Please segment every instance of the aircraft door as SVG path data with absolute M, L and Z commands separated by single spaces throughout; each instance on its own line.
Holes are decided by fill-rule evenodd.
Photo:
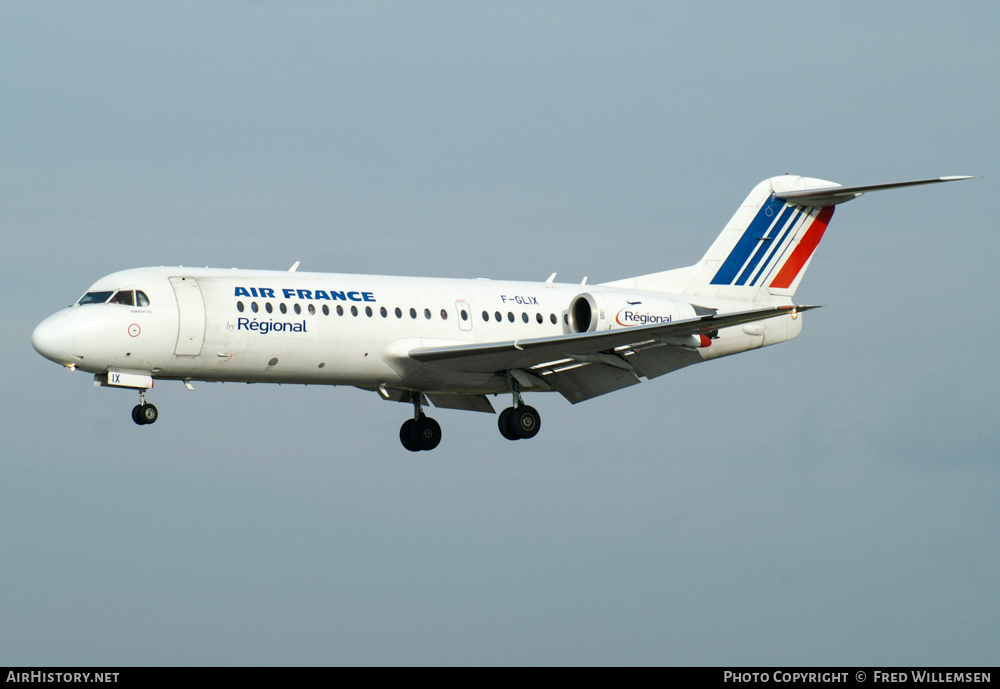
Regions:
M 456 302 L 456 312 L 457 320 L 460 330 L 465 331 L 472 331 L 472 310 L 468 303 L 464 300 L 460 300 Z
M 170 281 L 175 293 L 178 310 L 178 335 L 175 350 L 175 356 L 196 356 L 200 354 L 204 343 L 206 322 L 206 317 L 204 301 L 200 287 L 194 278 L 186 277 L 169 277 Z

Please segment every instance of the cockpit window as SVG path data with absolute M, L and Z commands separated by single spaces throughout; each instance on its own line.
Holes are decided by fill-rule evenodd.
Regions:
M 147 295 L 142 290 L 119 290 L 113 291 L 87 292 L 77 303 L 80 304 L 96 304 L 111 303 L 131 306 L 148 307 L 150 303 Z
M 115 295 L 110 302 L 130 306 L 134 305 L 134 296 L 132 290 L 120 290 Z
M 79 300 L 78 304 L 99 304 L 107 302 L 114 292 L 111 291 L 103 291 L 99 292 L 88 292 Z

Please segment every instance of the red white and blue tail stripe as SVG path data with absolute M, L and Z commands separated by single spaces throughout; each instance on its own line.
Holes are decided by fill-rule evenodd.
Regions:
M 711 285 L 725 285 L 788 290 L 797 282 L 823 236 L 833 214 L 834 207 L 814 208 L 795 206 L 771 197 L 757 213 L 710 281 Z
M 697 276 L 685 291 L 700 294 L 744 300 L 757 301 L 765 290 L 777 296 L 788 297 L 793 295 L 833 215 L 834 206 L 822 199 L 810 197 L 801 200 L 782 197 L 800 190 L 840 188 L 828 181 L 786 175 L 765 180 L 754 188 L 696 267 Z

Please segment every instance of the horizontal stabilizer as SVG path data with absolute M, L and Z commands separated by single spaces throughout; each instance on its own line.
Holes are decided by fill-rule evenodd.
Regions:
M 795 190 L 774 192 L 773 197 L 798 206 L 811 207 L 823 207 L 836 205 L 856 198 L 867 192 L 968 179 L 972 176 L 951 176 L 929 179 L 901 182 L 849 187 L 835 186 L 801 190 Z

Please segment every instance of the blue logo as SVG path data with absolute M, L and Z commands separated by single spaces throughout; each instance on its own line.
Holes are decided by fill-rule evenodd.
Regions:
M 296 299 L 306 301 L 316 301 L 320 300 L 335 301 L 376 302 L 373 292 L 352 291 L 314 290 L 282 288 L 280 291 L 285 299 Z M 235 292 L 235 297 L 251 297 L 275 299 L 275 289 L 237 286 Z
M 306 321 L 296 322 L 260 321 L 256 318 L 252 319 L 241 317 L 237 319 L 237 330 L 246 330 L 266 334 L 276 332 L 307 332 L 306 327 Z

